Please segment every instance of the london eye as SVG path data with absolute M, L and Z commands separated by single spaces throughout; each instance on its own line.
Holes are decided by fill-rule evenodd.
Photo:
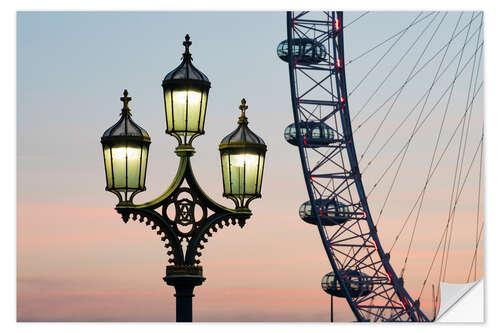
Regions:
M 380 17 L 381 26 L 397 14 L 363 13 L 333 12 L 288 12 L 286 16 L 286 38 L 277 47 L 277 56 L 288 64 L 293 121 L 284 131 L 285 141 L 297 147 L 305 182 L 305 201 L 299 208 L 299 216 L 305 222 L 316 226 L 332 270 L 323 277 L 322 286 L 326 293 L 346 301 L 357 321 L 431 321 L 435 319 L 438 297 L 435 287 L 455 270 L 463 273 L 463 282 L 477 279 L 481 268 L 483 223 L 482 202 L 482 151 L 483 147 L 482 88 L 483 17 L 481 12 L 458 13 L 438 12 L 405 13 L 409 22 L 397 21 L 387 30 L 363 23 L 370 15 Z M 415 249 L 417 242 L 425 244 L 426 253 L 423 261 Z

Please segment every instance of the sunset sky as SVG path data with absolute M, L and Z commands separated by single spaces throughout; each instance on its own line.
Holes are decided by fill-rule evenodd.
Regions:
M 184 34 L 190 33 L 194 65 L 208 76 L 212 84 L 207 111 L 206 134 L 195 141 L 196 154 L 191 161 L 199 183 L 213 199 L 231 207 L 231 201 L 223 199 L 218 144 L 223 137 L 235 128 L 241 98 L 247 99 L 249 127 L 266 141 L 268 149 L 263 185 L 263 198 L 252 202 L 253 217 L 243 229 L 232 226 L 215 233 L 206 246 L 201 258 L 206 282 L 196 289 L 193 304 L 194 321 L 222 322 L 287 321 L 324 322 L 329 320 L 329 297 L 320 288 L 321 277 L 331 270 L 316 228 L 300 221 L 297 208 L 307 197 L 297 149 L 283 140 L 283 129 L 292 122 L 287 65 L 276 56 L 276 45 L 286 37 L 285 12 L 20 12 L 17 18 L 17 321 L 175 321 L 174 290 L 163 283 L 167 261 L 166 252 L 156 232 L 134 221 L 125 224 L 114 210 L 116 196 L 104 191 L 105 181 L 100 138 L 103 132 L 118 120 L 121 107 L 120 97 L 125 87 L 130 92 L 132 118 L 149 132 L 152 139 L 145 192 L 135 198 L 136 204 L 153 199 L 169 185 L 177 169 L 176 140 L 165 134 L 161 79 L 180 63 Z M 419 290 L 443 223 L 441 214 L 447 210 L 449 190 L 437 186 L 429 196 L 428 214 L 417 234 L 414 259 L 405 280 L 411 290 Z M 447 282 L 466 282 L 462 262 L 470 262 L 472 223 L 456 226 L 456 250 L 451 259 Z M 415 189 L 421 185 L 421 179 L 411 180 L 412 168 L 420 169 L 419 159 L 430 147 L 414 151 L 415 160 L 406 170 L 409 184 L 400 188 L 396 199 L 407 205 L 415 199 Z M 401 207 L 398 217 L 389 215 L 379 228 L 383 245 L 389 248 L 406 208 Z M 402 13 L 392 21 L 367 18 L 364 26 L 394 31 L 415 14 Z M 335 299 L 335 319 L 351 322 L 354 318 L 342 299 Z M 474 196 L 463 220 L 475 220 Z M 370 45 L 368 35 L 357 40 L 357 45 Z M 395 249 L 392 257 L 403 257 L 405 248 Z M 482 252 L 478 266 L 479 277 L 483 275 Z M 368 173 L 366 186 L 374 184 Z M 380 168 L 390 159 L 388 155 L 380 163 Z M 473 128 L 477 137 L 481 128 Z M 358 142 L 366 139 L 360 133 Z

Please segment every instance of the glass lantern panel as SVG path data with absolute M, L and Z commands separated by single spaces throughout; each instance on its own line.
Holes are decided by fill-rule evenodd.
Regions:
M 234 195 L 252 196 L 256 194 L 256 190 L 258 174 L 259 156 L 255 154 L 245 153 L 241 154 L 230 155 L 231 176 L 231 193 Z
M 230 191 L 232 195 L 241 195 L 241 194 L 243 190 L 243 169 L 242 165 L 238 165 L 238 163 L 235 163 L 236 157 L 236 155 L 229 155 L 230 174 Z
M 257 191 L 259 171 L 258 169 L 259 165 L 259 155 L 255 154 L 246 154 L 240 155 L 243 160 L 245 164 L 245 195 L 254 195 L 258 193 Z
M 114 187 L 122 191 L 126 191 L 127 188 L 138 188 L 139 178 L 139 169 L 141 153 L 141 148 L 138 146 L 116 146 L 111 149 L 111 154 L 113 166 Z
M 128 175 L 127 183 L 127 187 L 135 189 L 140 188 L 140 174 L 141 164 L 142 150 L 140 147 L 136 148 L 128 147 L 126 152 L 128 156 L 127 157 L 127 177 Z
M 172 94 L 173 102 L 173 131 L 180 132 L 186 131 L 186 117 L 187 109 L 188 91 L 184 90 L 173 90 Z
M 236 154 L 231 156 L 231 190 L 233 194 L 238 195 L 243 195 L 245 192 L 245 170 L 246 154 Z
M 173 119 L 172 100 L 172 90 L 169 89 L 165 91 L 165 106 L 166 114 L 167 132 L 169 132 L 169 133 L 173 131 Z
M 208 91 L 204 91 L 203 93 L 202 91 L 202 102 L 201 109 L 200 122 L 200 126 L 199 130 L 202 131 L 203 131 L 205 123 L 205 118 L 207 105 L 208 95 Z
M 140 187 L 143 188 L 144 188 L 145 184 L 146 173 L 147 169 L 147 164 L 149 149 L 146 145 L 143 145 L 142 150 L 140 178 Z
M 226 153 L 221 156 L 222 169 L 223 175 L 223 180 L 224 194 L 229 195 L 231 194 L 231 184 L 229 170 L 229 154 Z
M 200 118 L 203 111 L 201 108 L 202 104 L 202 94 L 200 91 L 189 90 L 187 93 L 188 106 L 187 113 L 188 111 L 187 118 L 188 116 L 187 128 L 187 132 L 192 133 L 196 133 L 200 132 L 201 119 Z
M 265 157 L 262 153 L 262 155 L 259 155 L 259 165 L 258 170 L 259 170 L 257 182 L 257 193 L 260 194 L 261 192 L 262 183 L 263 175 L 264 163 Z
M 105 171 L 106 176 L 107 188 L 109 188 L 113 187 L 113 179 L 112 177 L 113 175 L 111 167 L 111 150 L 109 146 L 107 146 L 103 148 L 104 155 Z

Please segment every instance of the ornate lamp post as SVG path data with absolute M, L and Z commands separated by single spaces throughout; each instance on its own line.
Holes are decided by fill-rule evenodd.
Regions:
M 249 129 L 245 112 L 248 108 L 244 99 L 240 107 L 241 115 L 238 121 L 238 128 L 224 138 L 219 146 L 221 156 L 224 196 L 235 202 L 235 208 L 231 209 L 217 203 L 205 194 L 195 179 L 190 159 L 195 152 L 192 143 L 194 138 L 204 134 L 205 115 L 210 82 L 204 74 L 193 66 L 189 47 L 191 43 L 187 34 L 184 44 L 185 48 L 182 62 L 178 67 L 166 75 L 162 84 L 164 96 L 167 133 L 175 137 L 179 141 L 175 153 L 180 159 L 177 173 L 172 183 L 157 199 L 141 204 L 135 204 L 131 201 L 137 193 L 144 191 L 150 138 L 146 131 L 132 121 L 128 104 L 131 99 L 126 89 L 121 99 L 124 103 L 120 120 L 103 134 L 101 141 L 103 147 L 106 179 L 107 183 L 106 190 L 115 193 L 119 199 L 116 209 L 125 223 L 131 218 L 151 226 L 165 243 L 169 257 L 164 280 L 167 284 L 175 287 L 176 307 L 176 322 L 192 322 L 192 300 L 194 287 L 202 284 L 205 280 L 199 258 L 206 242 L 212 233 L 225 226 L 238 224 L 243 227 L 252 214 L 249 205 L 250 201 L 260 197 L 266 147 L 264 141 Z M 195 213 L 198 206 L 200 214 Z M 182 243 L 187 244 L 183 249 Z

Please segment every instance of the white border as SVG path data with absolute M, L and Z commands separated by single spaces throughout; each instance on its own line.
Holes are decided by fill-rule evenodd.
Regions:
M 16 106 L 16 34 L 16 11 L 21 10 L 256 10 L 312 9 L 339 7 L 344 10 L 485 10 L 485 80 L 486 168 L 486 215 L 487 225 L 484 235 L 497 235 L 498 224 L 493 214 L 494 207 L 498 205 L 494 199 L 499 197 L 497 188 L 498 182 L 498 153 L 499 132 L 495 127 L 500 124 L 498 114 L 499 110 L 493 96 L 497 95 L 499 74 L 498 65 L 499 53 L 496 33 L 500 31 L 500 19 L 495 1 L 433 0 L 422 0 L 412 3 L 400 0 L 358 1 L 276 1 L 272 2 L 259 0 L 248 2 L 226 1 L 208 1 L 193 0 L 189 2 L 173 1 L 101 1 L 74 1 L 46 0 L 42 1 L 4 1 L 0 6 L 0 40 L 3 44 L 0 53 L 2 124 L 1 138 L 4 145 L 1 166 L 3 184 L 7 183 L 7 188 L 2 188 L 2 212 L 6 212 L 2 221 L 2 249 L 3 267 L 2 278 L 1 326 L 8 332 L 19 331 L 54 332 L 65 331 L 86 331 L 90 329 L 120 330 L 120 332 L 137 332 L 137 329 L 162 332 L 172 328 L 178 330 L 204 330 L 222 332 L 228 331 L 249 332 L 258 329 L 272 330 L 281 329 L 294 332 L 301 332 L 305 329 L 350 329 L 355 328 L 379 331 L 402 330 L 399 324 L 359 324 L 355 326 L 337 323 L 334 328 L 326 324 L 301 323 L 289 324 L 274 324 L 270 323 L 256 324 L 199 324 L 187 325 L 156 323 L 98 324 L 60 324 L 16 323 L 16 296 L 15 279 L 16 269 L 15 224 L 16 183 L 15 172 L 16 150 L 15 146 Z M 492 303 L 493 295 L 497 294 L 497 283 L 491 284 L 487 284 L 485 325 L 459 325 L 447 324 L 444 328 L 440 323 L 425 326 L 405 324 L 404 331 L 443 329 L 466 330 L 487 329 L 498 325 L 493 312 L 495 308 Z M 489 236 L 486 245 L 486 260 L 495 252 L 498 242 L 492 242 L 493 236 Z M 485 263 L 487 275 L 497 277 L 497 265 Z

